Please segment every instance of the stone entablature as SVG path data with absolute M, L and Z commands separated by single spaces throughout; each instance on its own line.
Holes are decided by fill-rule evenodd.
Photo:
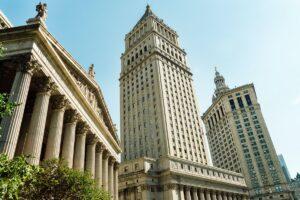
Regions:
M 9 20 L 7 18 L 2 12 L 0 9 L 0 29 L 9 28 L 11 28 L 13 26 Z
M 230 184 L 236 184 L 242 186 L 246 186 L 246 184 L 242 174 L 241 174 L 226 170 L 210 166 L 192 162 L 188 162 L 185 160 L 181 160 L 177 158 L 168 157 L 166 158 L 161 158 L 160 161 L 160 166 L 158 167 L 161 171 L 165 170 L 169 170 L 172 172 L 177 173 L 184 174 L 187 176 L 191 176 L 204 178 L 210 181 L 218 181 Z

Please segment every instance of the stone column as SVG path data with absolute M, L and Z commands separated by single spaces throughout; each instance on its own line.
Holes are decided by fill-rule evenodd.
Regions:
M 135 192 L 135 187 L 132 187 L 130 191 L 130 200 L 136 200 L 136 194 L 135 196 L 136 190 Z
M 68 167 L 71 168 L 73 167 L 74 147 L 75 145 L 75 140 L 76 126 L 77 122 L 79 119 L 79 114 L 74 110 L 67 110 L 65 114 L 64 121 L 65 121 L 64 134 L 62 148 L 61 156 L 64 161 L 66 162 Z
M 236 194 L 233 194 L 233 200 L 237 200 L 238 199 Z
M 246 200 L 247 198 L 247 196 L 246 195 L 242 195 L 242 200 Z
M 185 187 L 185 199 L 187 200 L 191 200 L 191 194 L 190 189 L 192 188 L 188 187 Z
M 113 183 L 114 181 L 114 187 L 113 185 L 114 189 L 114 200 L 118 200 L 119 199 L 118 196 L 118 174 L 119 164 L 116 162 L 114 166 L 114 173 L 113 175 L 114 179 Z
M 45 157 L 45 160 L 50 159 L 58 159 L 59 157 L 61 144 L 62 136 L 63 124 L 65 109 L 68 103 L 67 99 L 62 95 L 58 95 L 53 97 L 52 108 L 52 114 L 50 124 L 48 137 L 47 142 Z
M 228 200 L 227 195 L 227 193 L 223 193 L 223 200 Z
M 203 189 L 200 189 L 199 195 L 200 193 L 199 198 L 201 200 L 205 200 L 205 195 Z
M 218 192 L 218 200 L 223 200 L 222 195 L 222 193 L 220 192 Z
M 178 185 L 171 183 L 166 185 L 165 186 L 164 191 L 164 195 L 165 199 L 180 200 L 180 195 L 178 195 Z
M 228 200 L 234 200 L 232 198 L 232 194 L 230 192 L 228 195 Z
M 27 161 L 31 164 L 37 165 L 39 164 L 42 147 L 45 129 L 47 115 L 48 111 L 49 101 L 51 95 L 51 91 L 55 88 L 49 77 L 42 77 L 38 79 L 36 84 L 38 91 L 36 95 L 33 111 L 24 147 L 24 155 L 28 156 Z
M 112 157 L 110 157 L 108 167 L 108 191 L 111 195 L 112 197 L 114 193 L 113 180 L 113 174 L 115 159 Z
M 95 181 L 98 188 L 101 188 L 102 186 L 102 174 L 103 166 L 102 168 L 103 164 L 102 166 L 103 154 L 104 146 L 102 144 L 98 143 L 96 146 L 95 164 Z
M 2 130 L 1 129 L 2 135 L 0 138 L 0 153 L 3 153 L 7 155 L 9 159 L 12 159 L 14 156 L 17 144 L 23 117 L 29 89 L 30 87 L 31 79 L 33 74 L 40 66 L 37 61 L 33 59 L 32 55 L 28 55 L 18 58 L 17 67 L 17 72 L 15 76 L 11 91 L 10 93 L 9 102 L 15 102 L 18 106 L 14 108 L 13 113 L 9 116 L 5 116 L 2 120 L 1 124 Z
M 96 177 L 95 176 L 95 155 L 97 138 L 92 134 L 88 134 L 87 137 L 86 160 L 85 169 L 90 173 L 92 178 Z
M 217 198 L 216 191 L 212 191 L 212 200 L 217 200 Z
M 122 189 L 121 191 L 120 189 L 119 194 L 119 199 L 121 200 L 125 200 L 124 197 L 125 195 Z
M 179 186 L 180 200 L 185 200 L 184 193 L 184 189 L 182 185 Z
M 103 180 L 102 178 L 102 183 L 104 190 L 108 191 L 108 159 L 110 155 L 107 150 L 106 150 L 103 156 L 103 170 L 102 174 Z
M 85 152 L 86 136 L 88 129 L 88 127 L 85 122 L 79 122 L 77 128 L 76 133 L 75 146 L 74 159 L 73 163 L 73 167 L 75 170 L 84 171 Z
M 210 190 L 206 190 L 206 200 L 211 200 L 211 191 Z
M 199 200 L 198 199 L 197 189 L 196 188 L 192 188 L 193 199 L 195 200 Z

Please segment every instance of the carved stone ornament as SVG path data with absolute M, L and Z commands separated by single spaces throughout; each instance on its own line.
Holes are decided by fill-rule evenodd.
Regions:
M 86 134 L 87 133 L 89 129 L 88 125 L 84 122 L 79 122 L 77 126 L 77 131 L 76 129 L 77 134 Z
M 102 143 L 98 142 L 96 146 L 96 152 L 99 153 L 103 152 L 105 149 L 105 147 Z
M 77 122 L 80 118 L 80 116 L 77 112 L 76 110 L 72 109 L 68 110 L 67 110 L 65 114 L 65 123 L 73 123 Z
M 88 73 L 90 77 L 95 78 L 94 64 L 91 64 L 89 68 Z
M 65 108 L 69 103 L 69 102 L 64 95 L 55 95 L 52 100 L 52 109 L 57 110 L 59 110 Z
M 89 145 L 93 145 L 97 143 L 98 139 L 94 134 L 88 134 L 87 137 L 87 144 Z
M 33 56 L 32 54 L 22 54 L 24 55 L 20 55 L 16 57 L 15 57 L 13 62 L 17 65 L 17 69 L 22 72 L 24 72 L 32 74 L 39 70 L 41 67 L 41 66 L 38 62 Z
M 36 83 L 36 85 L 38 92 L 42 93 L 54 91 L 54 90 L 58 88 L 57 87 L 54 82 L 52 82 L 50 77 L 44 76 L 45 77 L 41 77 L 37 78 Z
M 36 8 L 37 14 L 35 18 L 39 18 L 45 21 L 47 17 L 47 5 L 46 3 L 42 3 L 40 2 L 37 6 L 36 4 Z
M 168 190 L 172 189 L 176 189 L 177 188 L 177 184 L 175 184 L 169 183 L 171 184 L 167 184 L 167 188 Z
M 113 164 L 117 161 L 116 160 L 114 157 L 110 157 L 109 161 L 109 165 L 115 165 Z
M 104 151 L 103 158 L 103 159 L 107 159 L 112 155 L 108 152 L 110 151 L 105 150 L 107 151 Z

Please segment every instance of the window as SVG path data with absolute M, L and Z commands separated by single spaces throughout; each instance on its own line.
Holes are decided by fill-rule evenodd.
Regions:
M 239 97 L 237 98 L 238 102 L 240 108 L 244 108 L 244 105 L 242 100 L 241 97 Z
M 251 106 L 252 104 L 252 102 L 250 96 L 248 94 L 246 95 L 245 96 L 248 106 Z
M 229 101 L 231 108 L 232 111 L 236 109 L 235 104 L 233 99 L 230 99 Z

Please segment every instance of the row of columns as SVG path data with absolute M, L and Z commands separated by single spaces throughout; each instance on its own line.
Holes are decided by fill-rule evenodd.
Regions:
M 231 193 L 222 191 L 205 189 L 192 187 L 184 186 L 180 185 L 179 188 L 179 192 L 180 200 L 247 200 L 248 198 L 248 196 L 240 194 Z M 171 191 L 174 190 L 176 190 L 176 187 L 175 189 L 171 189 Z
M 27 98 L 33 74 L 41 67 L 33 58 L 32 55 L 25 55 L 20 62 L 16 62 L 18 68 L 11 91 L 9 101 L 14 102 L 18 104 L 10 116 L 4 117 L 1 122 L 2 131 L 2 135 L 0 139 L 0 152 L 6 154 L 11 160 L 14 156 L 18 145 L 22 154 L 28 156 L 27 161 L 31 164 L 38 165 L 40 161 L 44 137 L 49 105 L 52 110 L 50 118 L 49 130 L 47 138 L 44 159 L 64 159 L 68 167 L 81 171 L 89 171 L 91 175 L 95 180 L 98 188 L 102 187 L 112 195 L 114 199 L 118 199 L 118 164 L 95 135 L 90 131 L 89 127 L 84 121 L 80 120 L 80 116 L 74 109 L 70 109 L 70 104 L 64 95 L 53 95 L 53 91 L 55 91 L 56 87 L 49 77 L 39 77 L 34 85 L 37 90 L 31 117 L 29 121 L 29 126 L 27 131 L 20 134 L 21 127 Z

